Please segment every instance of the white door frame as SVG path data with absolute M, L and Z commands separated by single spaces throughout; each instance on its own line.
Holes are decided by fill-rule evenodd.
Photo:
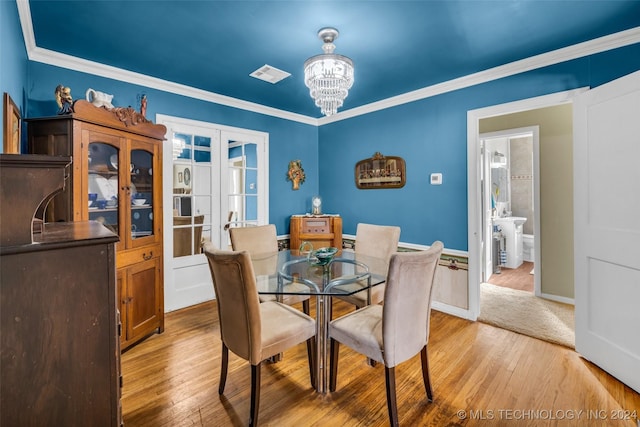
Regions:
M 481 181 L 480 181 L 482 164 L 481 160 L 480 145 L 479 121 L 484 118 L 549 107 L 561 104 L 570 103 L 577 94 L 584 92 L 587 88 L 576 89 L 508 103 L 496 105 L 468 111 L 467 116 L 467 137 L 468 209 L 468 249 L 469 305 L 468 318 L 475 321 L 479 315 L 480 307 L 480 284 L 482 280 L 482 269 L 483 258 L 482 245 L 483 223 Z M 540 235 L 539 228 L 536 233 Z

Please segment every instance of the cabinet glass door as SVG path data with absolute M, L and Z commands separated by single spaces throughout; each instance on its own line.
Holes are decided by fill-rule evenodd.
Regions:
M 88 163 L 88 201 L 89 219 L 100 222 L 113 232 L 119 235 L 119 203 L 118 198 L 120 185 L 119 172 L 119 167 L 120 151 L 117 146 L 102 142 L 92 142 L 89 144 Z
M 153 183 L 153 154 L 145 150 L 139 149 L 133 149 L 131 152 L 129 169 L 130 181 L 130 200 L 127 201 L 131 206 L 130 212 L 131 238 L 135 239 L 152 235 L 154 228 L 153 205 L 153 196 L 154 192 Z

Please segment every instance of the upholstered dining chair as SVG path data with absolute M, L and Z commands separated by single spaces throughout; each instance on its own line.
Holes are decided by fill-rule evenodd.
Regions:
M 330 347 L 330 375 L 329 388 L 331 392 L 336 390 L 339 342 L 385 365 L 385 373 L 389 419 L 392 426 L 398 425 L 395 383 L 395 367 L 420 352 L 421 356 L 423 380 L 428 400 L 433 401 L 433 394 L 429 374 L 427 348 L 429 335 L 432 288 L 439 259 L 443 249 L 443 243 L 436 241 L 425 251 L 395 253 L 391 256 L 387 278 L 383 305 L 376 304 L 357 310 L 331 322 L 329 327 Z
M 264 258 L 268 255 L 273 254 L 278 252 L 278 246 L 276 228 L 273 224 L 259 226 L 230 228 L 229 231 L 233 251 L 247 250 L 253 257 Z M 309 299 L 309 295 L 286 295 L 281 301 L 289 306 L 302 301 L 303 312 L 308 315 L 310 312 Z M 275 301 L 276 297 L 272 295 L 260 295 L 260 301 Z M 292 284 L 288 286 L 300 286 L 304 292 L 305 286 L 300 284 Z
M 378 260 L 379 265 L 370 265 L 371 261 L 367 260 L 367 264 L 371 272 L 386 275 L 391 255 L 397 251 L 401 231 L 400 227 L 359 223 L 356 230 L 355 249 L 356 256 L 363 255 Z M 368 303 L 368 289 L 354 294 L 337 297 L 360 308 L 365 307 Z M 383 299 L 385 284 L 374 286 L 371 290 L 371 304 L 379 304 Z
M 228 366 L 228 350 L 251 363 L 251 389 L 249 426 L 257 425 L 258 419 L 261 375 L 260 370 L 262 362 L 267 359 L 305 341 L 308 347 L 312 345 L 312 339 L 315 335 L 315 320 L 296 309 L 274 301 L 259 303 L 254 270 L 248 252 L 220 251 L 208 243 L 205 250 L 212 276 L 217 303 L 222 343 L 222 363 L 218 393 L 223 394 L 225 388 Z M 313 388 L 315 368 L 313 358 L 309 357 L 310 376 Z M 309 355 L 313 354 L 314 349 L 310 349 Z

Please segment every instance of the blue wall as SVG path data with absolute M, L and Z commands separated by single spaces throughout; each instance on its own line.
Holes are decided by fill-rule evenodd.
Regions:
M 20 110 L 22 118 L 25 114 L 24 108 L 26 96 L 23 89 L 27 86 L 28 75 L 27 74 L 27 59 L 26 50 L 18 17 L 17 6 L 15 1 L 0 1 L 0 92 L 7 92 Z M 3 145 L 0 145 L 1 152 Z
M 484 107 L 586 86 L 594 87 L 640 69 L 640 44 L 575 60 L 414 102 L 385 110 L 322 126 L 319 131 L 320 193 L 323 199 L 323 210 L 343 215 L 343 233 L 355 234 L 357 222 L 400 225 L 402 242 L 430 245 L 434 240 L 442 240 L 448 249 L 467 250 L 467 111 Z M 407 170 L 405 187 L 397 189 L 358 190 L 354 180 L 354 167 L 358 161 L 372 156 L 375 152 L 405 158 Z M 429 175 L 435 172 L 443 173 L 443 185 L 429 185 Z

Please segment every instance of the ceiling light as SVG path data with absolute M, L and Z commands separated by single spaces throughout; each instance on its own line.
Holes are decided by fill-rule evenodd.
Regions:
M 304 64 L 305 84 L 309 88 L 311 96 L 324 115 L 330 116 L 336 113 L 338 108 L 342 107 L 344 99 L 348 96 L 348 91 L 352 87 L 354 79 L 354 69 L 352 60 L 348 57 L 332 53 L 336 47 L 333 43 L 340 33 L 334 28 L 321 28 L 318 33 L 318 37 L 325 43 L 322 47 L 324 54 L 314 56 L 306 60 Z

